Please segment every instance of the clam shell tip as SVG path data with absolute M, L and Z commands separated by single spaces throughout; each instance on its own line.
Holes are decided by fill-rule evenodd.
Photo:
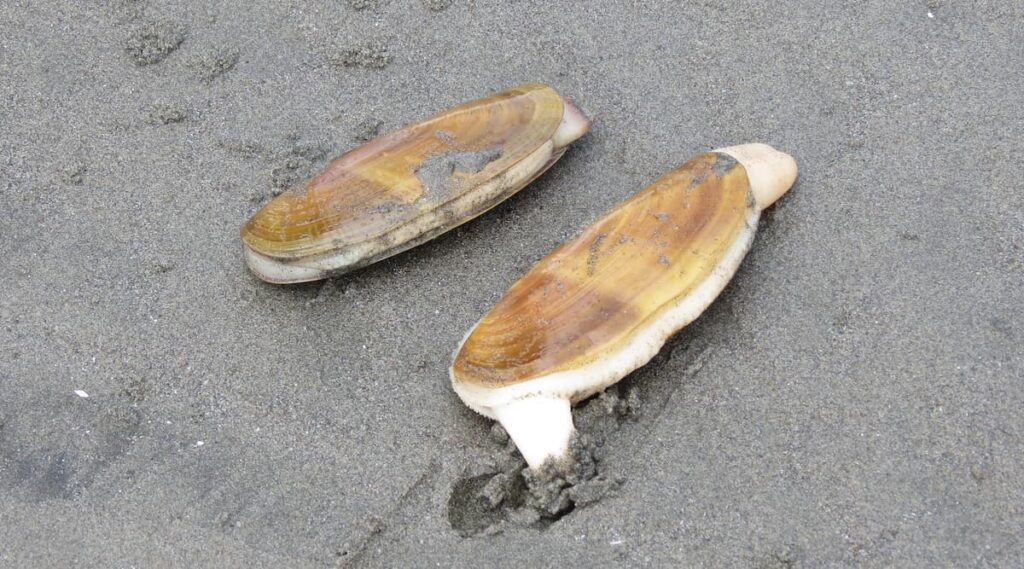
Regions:
M 763 143 L 750 143 L 714 150 L 734 157 L 745 168 L 758 211 L 767 208 L 780 198 L 794 183 L 798 173 L 798 167 L 792 156 Z
M 592 120 L 584 113 L 569 99 L 565 99 L 562 119 L 557 129 L 552 138 L 552 141 L 556 149 L 565 147 L 581 137 L 589 130 L 592 124 Z

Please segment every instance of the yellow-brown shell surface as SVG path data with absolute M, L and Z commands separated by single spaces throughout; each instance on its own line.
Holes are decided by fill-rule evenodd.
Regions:
M 454 381 L 491 388 L 504 387 L 562 371 L 578 369 L 622 347 L 648 324 L 701 284 L 710 275 L 747 223 L 746 212 L 754 206 L 745 168 L 726 154 L 712 152 L 697 156 L 626 201 L 586 229 L 580 236 L 556 248 L 521 278 L 471 332 L 457 355 L 452 369 Z
M 242 238 L 249 247 L 263 255 L 284 260 L 303 258 L 376 239 L 387 239 L 388 232 L 407 224 L 425 212 L 441 208 L 495 178 L 549 142 L 563 118 L 564 101 L 558 93 L 546 85 L 533 84 L 517 87 L 458 107 L 379 138 L 334 159 L 320 174 L 305 184 L 281 194 L 257 213 L 242 229 Z M 446 212 L 454 218 L 447 221 L 452 227 L 466 220 L 455 218 L 461 212 Z

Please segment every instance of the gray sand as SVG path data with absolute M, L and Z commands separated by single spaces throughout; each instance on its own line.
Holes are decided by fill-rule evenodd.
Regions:
M 0 6 L 0 403 L 0 567 L 652 566 L 819 567 L 1024 566 L 1024 169 L 1019 148 L 1024 136 L 1024 13 L 1016 1 L 727 2 L 555 2 L 271 0 L 73 2 L 9 0 Z M 496 534 L 464 538 L 451 525 L 450 494 L 471 467 L 502 449 L 487 422 L 463 406 L 448 386 L 446 367 L 461 336 L 526 268 L 608 208 L 697 152 L 747 141 L 767 142 L 795 155 L 802 170 L 797 186 L 764 218 L 756 243 L 735 280 L 707 313 L 624 383 L 640 399 L 638 415 L 608 434 L 598 459 L 602 475 L 622 485 L 541 529 L 509 527 Z M 595 128 L 534 184 L 487 215 L 424 246 L 334 282 L 287 287 L 262 284 L 242 266 L 237 228 L 284 183 L 317 168 L 361 139 L 505 87 L 532 80 L 549 82 L 593 115 Z

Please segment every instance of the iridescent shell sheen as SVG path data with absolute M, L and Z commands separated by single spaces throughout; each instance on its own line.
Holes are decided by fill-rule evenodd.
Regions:
M 272 282 L 297 282 L 315 280 L 361 267 L 409 248 L 474 218 L 518 191 L 553 164 L 564 152 L 568 144 L 586 132 L 591 122 L 552 88 L 538 83 L 517 87 L 455 108 L 372 141 L 337 158 L 311 180 L 278 196 L 253 216 L 241 231 L 248 264 L 259 277 Z

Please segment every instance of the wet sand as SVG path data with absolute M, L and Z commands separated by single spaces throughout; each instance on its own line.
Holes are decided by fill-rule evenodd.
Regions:
M 587 3 L 382 0 L 157 2 L 117 0 L 93 3 L 14 0 L 0 6 L 0 338 L 0 567 L 382 567 L 457 566 L 1010 567 L 1024 565 L 1024 169 L 1019 153 L 1024 134 L 1024 13 L 1012 2 L 864 2 L 842 7 L 814 1 L 702 3 L 636 1 Z M 764 216 L 754 247 L 720 300 L 617 391 L 630 407 L 594 400 L 576 418 L 601 438 L 597 467 L 608 484 L 546 523 L 486 526 L 476 503 L 461 496 L 513 457 L 489 423 L 462 405 L 447 383 L 450 355 L 464 333 L 531 264 L 612 206 L 698 152 L 757 140 L 794 154 L 802 170 L 795 188 Z M 572 98 L 595 119 L 594 129 L 533 185 L 472 223 L 402 255 L 333 281 L 286 287 L 261 284 L 243 265 L 237 229 L 265 201 L 361 141 L 467 100 L 527 81 L 545 81 Z

